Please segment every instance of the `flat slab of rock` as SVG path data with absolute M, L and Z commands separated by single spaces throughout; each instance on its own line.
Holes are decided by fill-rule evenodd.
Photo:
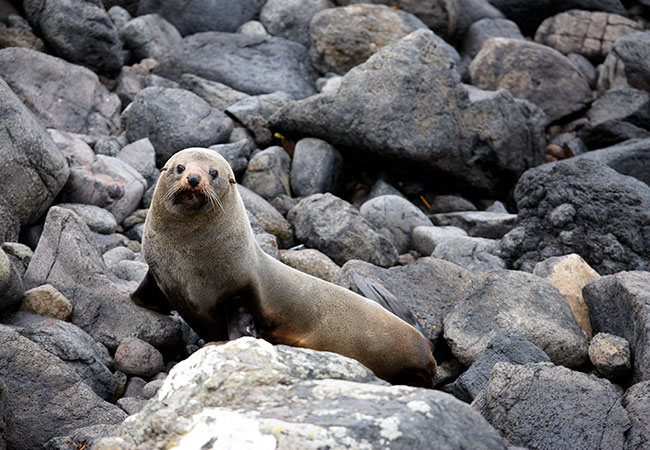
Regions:
M 296 98 L 304 98 L 316 93 L 314 86 L 316 75 L 305 47 L 295 42 L 277 37 L 257 37 L 231 33 L 205 32 L 185 37 L 182 42 L 160 59 L 159 64 L 155 69 L 154 73 L 173 80 L 180 81 L 183 74 L 189 73 L 210 80 L 220 82 L 240 91 L 253 95 L 284 91 Z
M 361 448 L 365 447 L 412 448 L 424 447 L 449 448 L 506 449 L 505 445 L 498 434 L 476 411 L 449 395 L 437 391 L 398 386 L 391 387 L 377 380 L 366 368 L 352 360 L 334 354 L 281 346 L 274 347 L 264 341 L 244 338 L 219 346 L 207 346 L 174 367 L 156 395 L 137 416 L 122 424 L 117 437 L 99 442 L 95 448 L 141 448 L 153 445 L 189 445 L 196 448 L 208 443 L 225 443 L 240 448 L 247 446 L 262 449 L 285 449 L 308 448 L 316 444 L 333 448 Z
M 563 296 L 548 282 L 525 272 L 496 270 L 475 277 L 474 281 L 461 294 L 461 299 L 450 314 L 444 318 L 444 335 L 454 354 L 462 363 L 468 366 L 475 362 L 485 349 L 490 340 L 501 330 L 511 328 L 517 330 L 527 339 L 545 351 L 554 363 L 576 368 L 586 362 L 588 343 Z
M 3 375 L 2 380 L 6 386 L 7 409 L 10 413 L 7 416 L 5 439 L 9 449 L 26 450 L 42 447 L 49 439 L 85 426 L 102 423 L 118 423 L 126 419 L 126 414 L 117 407 L 103 400 L 92 391 L 75 372 L 68 368 L 62 361 L 39 346 L 6 326 L 0 325 L 0 371 Z
M 612 276 L 601 277 L 588 283 L 583 290 L 584 300 L 589 308 L 594 332 L 605 332 L 628 339 L 633 358 L 633 378 L 636 382 L 650 380 L 650 272 L 639 272 L 622 272 Z
M 494 38 L 485 43 L 470 65 L 469 70 L 471 83 L 479 88 L 492 90 L 507 89 L 516 97 L 527 99 L 543 109 L 551 122 L 580 110 L 592 101 L 592 92 L 586 78 L 569 59 L 554 49 L 538 44 L 518 39 Z
M 514 196 L 518 206 L 519 221 L 516 227 L 501 240 L 501 256 L 511 261 L 515 269 L 531 271 L 536 263 L 549 257 L 577 253 L 601 275 L 627 270 L 644 270 L 649 267 L 650 255 L 650 242 L 646 225 L 650 219 L 650 187 L 641 181 L 621 174 L 599 162 L 582 158 L 576 158 L 537 167 L 526 172 L 516 184 Z
M 460 212 L 454 212 L 435 214 L 432 218 L 433 223 L 440 226 L 452 226 L 460 228 L 464 230 L 471 236 L 493 239 L 499 239 L 514 227 L 517 220 L 517 214 L 491 212 L 487 211 L 462 211 Z
M 481 411 L 484 417 L 507 438 L 510 445 L 521 446 L 531 449 L 544 449 L 551 448 L 560 450 L 624 448 L 625 434 L 630 427 L 630 421 L 615 386 L 606 380 L 547 363 L 516 365 L 502 362 L 495 365 L 486 390 L 472 405 Z
M 385 47 L 345 75 L 337 91 L 290 103 L 271 119 L 271 126 L 286 135 L 316 137 L 327 140 L 342 151 L 366 152 L 398 168 L 406 168 L 412 173 L 426 173 L 430 180 L 434 173 L 440 182 L 452 180 L 459 190 L 498 191 L 511 183 L 524 169 L 541 163 L 542 129 L 545 119 L 539 109 L 526 102 L 516 100 L 507 92 L 488 93 L 475 89 L 470 91 L 461 84 L 459 74 L 454 70 L 458 57 L 457 53 L 430 31 L 418 30 L 394 44 Z

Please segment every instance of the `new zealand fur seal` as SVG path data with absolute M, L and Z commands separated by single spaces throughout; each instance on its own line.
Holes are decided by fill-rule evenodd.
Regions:
M 150 271 L 132 296 L 135 304 L 165 313 L 175 309 L 204 340 L 222 341 L 245 335 L 260 337 L 274 344 L 283 344 L 337 353 L 358 360 L 380 377 L 392 383 L 431 387 L 436 369 L 431 342 L 412 326 L 372 301 L 343 288 L 293 269 L 264 253 L 255 240 L 232 170 L 225 159 L 210 149 L 190 148 L 174 154 L 162 169 L 145 223 L 142 250 Z

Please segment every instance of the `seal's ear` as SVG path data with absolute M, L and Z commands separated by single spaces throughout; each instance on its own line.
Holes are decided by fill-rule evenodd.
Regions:
M 161 168 L 160 171 L 161 172 L 168 170 L 169 169 L 165 166 Z
M 231 176 L 229 176 L 229 180 L 230 184 L 236 184 L 236 183 L 235 179 Z

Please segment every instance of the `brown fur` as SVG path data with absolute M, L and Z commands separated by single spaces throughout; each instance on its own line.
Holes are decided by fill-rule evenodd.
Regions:
M 275 343 L 335 352 L 358 360 L 380 377 L 392 382 L 431 387 L 436 365 L 432 353 L 432 344 L 410 325 L 375 303 L 348 290 L 290 268 L 264 253 L 255 241 L 243 203 L 235 185 L 232 170 L 225 160 L 214 151 L 194 148 L 177 153 L 167 163 L 156 187 L 151 207 L 145 223 L 143 252 L 151 273 L 132 297 L 142 306 L 163 311 L 172 307 L 206 340 L 224 340 L 239 334 L 228 327 L 235 323 L 254 324 L 254 335 Z M 193 191 L 213 192 L 219 200 L 201 204 L 202 197 Z M 165 196 L 179 185 L 185 190 L 176 197 Z M 189 183 L 190 174 L 198 176 L 201 182 L 193 188 Z M 157 300 L 152 298 L 157 288 L 165 297 Z M 218 177 L 214 179 L 210 176 L 210 169 L 218 170 Z M 182 173 L 177 172 L 179 163 L 185 167 Z M 158 286 L 152 289 L 152 281 Z

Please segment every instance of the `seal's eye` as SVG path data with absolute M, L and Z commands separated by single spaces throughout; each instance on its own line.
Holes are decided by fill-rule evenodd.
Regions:
M 179 164 L 176 169 L 178 173 L 182 173 L 185 169 L 185 165 L 184 167 L 182 164 Z
M 218 175 L 218 171 L 216 169 L 212 168 L 209 171 L 210 176 L 212 176 L 212 178 L 216 178 Z

